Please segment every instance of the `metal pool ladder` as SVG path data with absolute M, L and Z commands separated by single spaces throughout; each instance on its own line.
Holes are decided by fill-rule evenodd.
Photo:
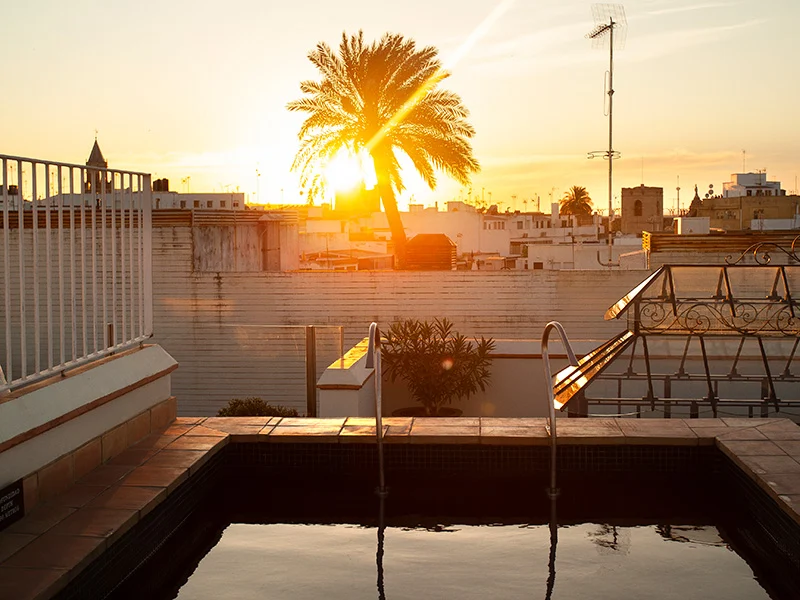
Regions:
M 383 443 L 382 412 L 382 385 L 381 362 L 380 335 L 378 324 L 375 322 L 371 322 L 369 330 L 369 340 L 366 367 L 374 369 L 375 393 L 376 432 L 379 468 L 379 486 L 376 492 L 382 498 L 388 496 L 388 491 L 385 485 Z
M 547 394 L 549 417 L 549 424 L 551 444 L 550 487 L 547 492 L 551 499 L 555 498 L 558 494 L 558 490 L 556 486 L 556 455 L 557 441 L 556 428 L 555 401 L 549 357 L 549 335 L 554 328 L 560 337 L 565 349 L 571 366 L 578 367 L 579 363 L 571 346 L 564 328 L 559 322 L 551 321 L 546 324 L 542 336 L 542 355 L 545 377 L 545 383 L 547 387 Z

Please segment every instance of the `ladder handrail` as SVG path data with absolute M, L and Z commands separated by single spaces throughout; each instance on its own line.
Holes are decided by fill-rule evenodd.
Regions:
M 558 492 L 556 485 L 556 449 L 557 441 L 556 428 L 555 401 L 549 357 L 549 337 L 552 330 L 556 330 L 565 349 L 571 365 L 577 367 L 578 361 L 562 325 L 556 321 L 551 321 L 546 324 L 542 336 L 542 357 L 545 375 L 545 381 L 548 391 L 547 397 L 548 401 L 549 423 L 551 442 L 551 468 L 550 487 L 548 493 L 552 499 Z
M 380 332 L 377 322 L 371 322 L 369 329 L 369 338 L 366 367 L 374 369 L 375 387 L 376 438 L 378 451 L 379 473 L 379 486 L 377 493 L 380 497 L 385 497 L 387 490 L 385 484 L 383 450 L 382 405 L 382 378 L 381 363 Z

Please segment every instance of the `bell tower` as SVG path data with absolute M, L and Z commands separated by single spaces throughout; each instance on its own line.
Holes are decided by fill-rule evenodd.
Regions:
M 84 184 L 84 193 L 101 193 L 110 189 L 108 181 L 104 176 L 101 169 L 107 169 L 108 165 L 100 149 L 96 138 L 85 166 L 89 167 Z

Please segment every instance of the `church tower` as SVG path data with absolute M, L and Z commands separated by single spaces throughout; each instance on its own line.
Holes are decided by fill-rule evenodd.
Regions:
M 109 180 L 105 177 L 101 169 L 107 169 L 108 165 L 98 145 L 96 138 L 90 154 L 85 166 L 89 167 L 84 184 L 84 193 L 99 193 L 111 191 L 112 187 Z

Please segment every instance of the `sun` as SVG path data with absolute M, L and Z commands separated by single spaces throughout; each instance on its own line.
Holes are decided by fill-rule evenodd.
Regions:
M 356 154 L 348 149 L 344 148 L 337 152 L 324 169 L 324 177 L 329 188 L 334 192 L 352 190 L 364 184 L 367 189 L 373 189 L 376 183 L 375 171 L 371 156 L 366 150 Z

